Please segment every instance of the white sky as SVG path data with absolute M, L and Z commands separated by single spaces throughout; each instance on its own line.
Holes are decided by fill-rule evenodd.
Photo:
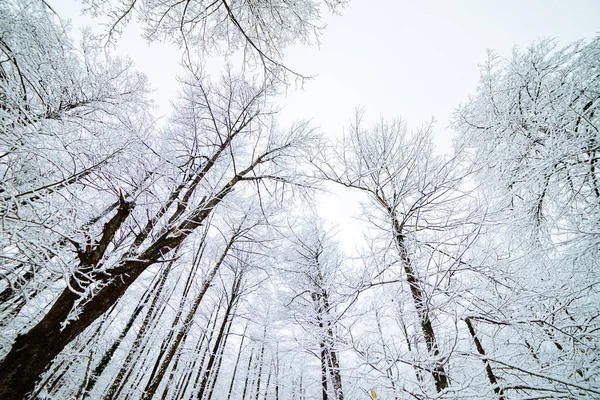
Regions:
M 340 134 L 348 124 L 357 106 L 365 107 L 368 119 L 402 117 L 414 128 L 434 118 L 437 122 L 435 128 L 441 152 L 447 152 L 452 134 L 447 127 L 454 109 L 475 91 L 479 75 L 478 65 L 486 60 L 486 49 L 494 49 L 498 55 L 509 58 L 513 47 L 525 48 L 534 40 L 547 37 L 556 37 L 562 46 L 579 39 L 588 39 L 600 33 L 600 0 L 506 0 L 500 1 L 466 0 L 456 1 L 352 0 L 341 16 L 326 16 L 328 27 L 322 34 L 320 47 L 295 46 L 287 50 L 286 65 L 306 75 L 318 75 L 298 90 L 292 86 L 283 100 L 284 111 L 282 117 L 284 124 L 299 119 L 311 119 L 327 134 Z M 153 87 L 155 100 L 162 110 L 167 110 L 170 99 L 176 95 L 178 87 L 175 79 L 181 52 L 172 46 L 158 43 L 146 44 L 140 37 L 136 27 L 131 24 L 118 44 L 117 53 L 131 57 L 135 61 L 138 69 L 147 74 Z M 346 217 L 356 213 L 356 207 L 336 196 L 328 196 L 324 205 L 327 213 L 341 224 L 341 231 L 356 229 Z M 80 26 L 98 24 L 97 20 L 80 16 L 81 4 L 73 0 L 47 0 L 61 17 L 73 19 L 74 32 Z

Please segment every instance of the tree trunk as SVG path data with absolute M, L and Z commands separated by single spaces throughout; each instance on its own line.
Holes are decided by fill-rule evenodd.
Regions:
M 228 392 L 227 400 L 230 400 L 232 395 L 234 385 L 236 376 L 237 375 L 238 367 L 242 352 L 245 338 L 245 334 L 247 329 L 247 324 L 246 326 L 243 333 L 242 332 L 242 337 L 236 360 L 234 367 L 232 376 L 231 381 Z
M 267 400 L 268 398 L 269 389 L 271 381 L 272 371 L 272 362 L 269 367 L 269 369 L 267 377 L 267 381 L 265 385 L 265 391 L 264 395 L 263 400 Z
M 152 321 L 163 312 L 166 306 L 166 302 L 157 310 L 158 303 L 165 285 L 167 278 L 173 264 L 172 260 L 162 272 L 155 288 L 153 291 L 154 296 L 151 304 L 131 348 L 128 353 L 116 377 L 103 398 L 105 400 L 111 400 L 117 397 L 122 384 L 127 375 L 134 358 L 140 348 L 145 346 L 144 339 L 151 326 L 153 325 Z
M 344 399 L 342 387 L 342 382 L 340 372 L 340 368 L 338 359 L 334 344 L 335 342 L 335 338 L 333 333 L 333 329 L 331 325 L 330 315 L 330 305 L 327 291 L 323 288 L 321 297 L 322 297 L 324 307 L 323 308 L 324 316 L 327 317 L 326 322 L 327 330 L 326 345 L 329 362 L 329 371 L 332 378 L 332 385 L 335 392 L 336 400 L 342 400 Z
M 216 360 L 219 349 L 224 339 L 225 332 L 226 328 L 229 324 L 229 318 L 232 311 L 235 307 L 239 293 L 241 282 L 241 277 L 236 277 L 233 284 L 231 294 L 220 329 L 208 361 L 198 393 L 197 398 L 201 400 L 202 399 L 207 388 L 209 378 Z
M 199 339 L 195 348 L 193 360 L 186 373 L 183 386 L 176 392 L 174 398 L 179 399 L 183 398 L 186 392 L 192 377 L 193 373 L 196 369 L 196 365 L 199 365 L 198 369 L 202 369 L 202 363 L 198 364 L 201 349 L 205 339 L 208 339 L 209 343 L 211 338 L 208 338 L 208 332 L 211 328 L 210 329 L 210 325 L 214 318 L 216 322 L 216 316 L 218 313 L 218 305 L 216 305 L 213 310 L 207 322 L 207 326 L 202 335 Z M 207 343 L 207 347 L 211 344 Z M 212 329 L 214 330 L 214 325 Z
M 189 331 L 194 317 L 204 296 L 211 284 L 219 269 L 236 239 L 235 233 L 230 239 L 217 262 L 204 281 L 200 290 L 183 322 L 183 326 L 179 330 L 172 343 L 170 343 L 172 334 L 179 321 L 178 317 L 174 320 L 169 337 L 165 340 L 166 345 L 162 348 L 152 374 L 142 397 L 143 400 L 149 400 L 153 397 L 179 346 Z M 161 363 L 160 361 L 164 353 L 166 353 Z M 181 307 L 179 311 L 183 311 Z M 192 277 L 192 272 L 189 276 Z
M 148 296 L 149 292 L 148 289 L 144 296 L 145 298 L 142 303 L 137 306 L 119 336 L 111 346 L 105 353 L 96 367 L 92 372 L 83 394 L 85 399 L 89 396 L 89 392 L 93 389 L 98 379 L 102 374 L 110 362 L 112 357 L 131 328 L 133 324 L 143 309 L 147 302 L 149 297 Z
M 503 392 L 499 386 L 497 379 L 486 356 L 486 354 L 480 341 L 476 334 L 475 329 L 471 321 L 471 318 L 467 317 L 464 320 L 478 352 L 482 357 L 482 361 L 485 367 L 486 373 L 489 381 L 492 386 L 494 391 L 498 396 L 499 400 L 504 400 Z
M 194 400 L 195 396 L 196 387 L 197 388 L 204 371 L 204 365 L 207 358 L 210 352 L 210 348 L 213 337 L 216 331 L 216 327 L 218 320 L 219 310 L 222 299 L 222 296 L 219 300 L 219 304 L 215 307 L 214 320 L 211 328 L 209 332 L 208 338 L 206 344 L 206 348 L 203 353 L 195 379 L 190 393 L 189 400 Z
M 217 358 L 218 359 L 217 364 L 211 379 L 210 388 L 206 396 L 206 400 L 211 400 L 218 378 L 220 370 L 222 364 L 223 356 L 226 346 L 230 333 L 234 318 L 233 316 L 229 322 L 227 330 L 221 344 Z
M 264 342 L 266 334 L 266 325 L 263 331 L 263 341 L 261 345 L 261 350 L 258 358 L 257 359 L 257 363 L 258 369 L 256 385 L 255 400 L 259 399 L 261 383 L 263 366 L 264 364 L 264 354 L 265 346 Z
M 439 359 L 439 350 L 426 302 L 425 296 L 421 288 L 421 282 L 414 268 L 405 243 L 405 238 L 402 226 L 399 222 L 395 211 L 388 206 L 387 203 L 380 198 L 380 202 L 387 210 L 392 221 L 394 232 L 394 238 L 400 254 L 407 280 L 425 339 L 427 349 L 429 354 L 436 358 L 432 373 L 437 392 L 445 390 L 449 385 L 447 376 L 443 364 Z
M 251 372 L 251 368 L 254 352 L 252 351 L 250 355 L 247 367 L 247 371 L 244 383 L 244 385 L 241 400 L 245 400 L 248 387 L 250 374 Z
M 321 373 L 321 380 L 322 396 L 322 400 L 328 400 L 328 390 L 327 379 L 328 381 L 327 372 L 327 362 L 326 357 L 327 359 L 326 347 L 323 339 L 320 343 L 320 351 Z

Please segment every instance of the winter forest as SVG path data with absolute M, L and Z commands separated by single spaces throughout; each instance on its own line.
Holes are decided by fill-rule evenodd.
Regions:
M 341 122 L 337 134 L 326 133 L 305 114 L 290 123 L 281 119 L 277 96 L 314 83 L 308 73 L 286 62 L 285 52 L 294 45 L 317 46 L 324 33 L 324 15 L 343 19 L 347 0 L 84 0 L 86 15 L 110 21 L 100 31 L 82 30 L 79 40 L 49 0 L 1 0 L 0 9 L 0 399 L 107 400 L 210 400 L 591 399 L 600 397 L 600 37 L 589 37 L 570 44 L 542 38 L 505 56 L 481 53 L 478 86 L 455 108 L 451 124 L 453 142 L 446 152 L 436 147 L 435 124 L 373 117 L 361 108 Z M 178 89 L 168 118 L 156 118 L 151 83 L 133 61 L 110 52 L 134 22 L 147 42 L 167 42 L 178 46 Z M 357 206 L 357 230 L 348 233 L 331 222 L 319 199 L 339 187 Z M 216 73 L 205 65 L 210 58 L 225 60 Z

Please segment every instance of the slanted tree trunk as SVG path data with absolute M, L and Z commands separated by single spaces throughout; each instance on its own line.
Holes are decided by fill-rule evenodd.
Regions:
M 135 309 L 119 336 L 105 353 L 98 364 L 93 370 L 87 383 L 83 394 L 84 398 L 88 397 L 90 392 L 94 387 L 98 379 L 102 374 L 110 362 L 118 347 L 129 332 L 138 316 L 149 301 L 151 293 L 159 283 L 160 277 L 156 282 L 147 288 L 141 300 L 141 302 Z
M 421 286 L 421 282 L 414 268 L 406 246 L 403 229 L 394 210 L 380 197 L 379 201 L 387 210 L 392 221 L 394 233 L 394 237 L 404 269 L 413 300 L 424 336 L 428 352 L 431 356 L 435 357 L 434 366 L 431 372 L 438 392 L 445 390 L 449 385 L 447 376 L 443 364 L 439 358 L 440 355 L 435 333 L 431 322 L 429 310 L 426 303 L 426 299 Z
M 245 335 L 247 330 L 247 324 L 242 334 L 242 338 L 240 342 L 240 346 L 238 350 L 236 361 L 234 367 L 232 376 L 231 381 L 229 386 L 227 400 L 230 400 L 233 392 L 233 388 L 235 383 L 235 379 L 237 375 L 238 367 L 242 352 L 245 339 Z
M 251 370 L 252 362 L 254 354 L 254 351 L 251 351 L 251 352 L 247 366 L 247 370 L 246 377 L 245 377 L 243 390 L 241 400 L 245 400 L 246 398 L 247 391 L 249 384 Z
M 142 397 L 143 400 L 149 400 L 153 397 L 179 346 L 189 331 L 194 317 L 204 296 L 234 243 L 238 236 L 234 233 L 230 239 L 217 262 L 204 281 L 201 288 L 185 318 L 182 326 L 177 333 L 171 344 L 171 335 L 177 325 L 178 327 L 180 312 L 173 323 L 169 337 L 165 341 L 152 374 Z M 162 355 L 165 354 L 161 362 Z M 181 307 L 179 311 L 183 311 Z
M 144 339 L 155 318 L 160 316 L 164 310 L 165 304 L 157 311 L 158 304 L 168 275 L 174 262 L 172 260 L 162 272 L 155 288 L 152 292 L 154 296 L 151 304 L 131 348 L 128 353 L 116 377 L 103 398 L 105 400 L 113 400 L 118 396 L 124 380 L 128 377 L 131 371 L 131 366 L 140 348 L 145 346 Z
M 234 310 L 240 293 L 241 283 L 241 276 L 236 276 L 233 283 L 230 296 L 221 325 L 208 361 L 198 393 L 197 398 L 202 400 L 208 385 L 208 381 L 210 376 L 219 351 L 219 349 L 225 337 L 225 332 L 226 328 L 229 324 L 229 319 L 233 310 Z
M 149 398 L 153 397 L 156 390 L 168 367 L 168 363 L 165 367 L 163 362 L 165 353 L 172 356 L 168 360 L 169 364 L 177 349 L 175 346 L 173 353 L 171 354 L 172 345 L 173 338 L 176 333 L 188 298 L 188 294 L 195 276 L 199 263 L 195 263 L 190 270 L 187 277 L 177 311 L 171 323 L 167 336 L 163 339 L 153 367 L 147 378 L 147 381 L 143 396 L 147 396 Z
M 498 395 L 499 400 L 504 400 L 503 392 L 501 388 L 499 387 L 497 379 L 486 356 L 485 351 L 477 335 L 474 327 L 472 323 L 471 318 L 467 317 L 464 320 L 470 334 L 474 342 L 476 348 L 478 352 L 482 357 L 482 361 L 484 365 L 488 379 L 493 388 L 494 392 Z
M 201 361 L 200 361 L 198 370 L 196 374 L 189 398 L 189 400 L 195 399 L 195 393 L 200 381 L 200 379 L 203 375 L 205 362 L 210 352 L 210 348 L 213 337 L 216 331 L 216 327 L 218 320 L 219 310 L 222 297 L 219 301 L 219 305 L 217 305 L 216 310 L 214 316 L 214 320 L 206 343 L 206 347 L 204 350 Z
M 198 340 L 197 344 L 194 351 L 195 356 L 184 377 L 184 382 L 183 386 L 178 389 L 174 396 L 175 399 L 180 399 L 184 396 L 191 381 L 192 376 L 194 371 L 202 369 L 203 362 L 197 363 L 200 359 L 200 352 L 206 339 L 208 340 L 207 347 L 210 345 L 210 338 L 208 334 L 209 329 L 211 332 L 215 329 L 216 317 L 218 311 L 219 305 L 217 304 L 214 308 L 208 320 L 206 329 Z M 213 325 L 212 328 L 210 327 L 212 322 Z
M 220 369 L 222 364 L 223 356 L 230 333 L 234 318 L 233 316 L 230 320 L 221 345 L 219 350 L 219 354 L 217 356 L 217 364 L 215 369 L 210 380 L 210 388 L 205 397 L 206 400 L 211 400 L 219 375 Z
M 268 399 L 269 389 L 271 381 L 272 371 L 272 363 L 270 363 L 267 377 L 267 381 L 265 385 L 264 394 L 263 400 L 267 400 Z

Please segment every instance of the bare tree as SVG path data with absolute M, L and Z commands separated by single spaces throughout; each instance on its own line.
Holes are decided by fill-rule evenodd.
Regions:
M 325 230 L 322 220 L 313 215 L 295 222 L 293 231 L 288 234 L 291 245 L 285 257 L 290 266 L 285 268 L 285 273 L 290 274 L 291 280 L 287 283 L 295 294 L 288 303 L 287 306 L 305 331 L 309 333 L 312 344 L 309 348 L 318 346 L 318 350 L 314 349 L 314 354 L 318 355 L 321 369 L 321 396 L 323 400 L 329 399 L 342 400 L 344 396 L 338 349 L 340 345 L 338 334 L 340 323 L 337 309 L 344 297 L 340 295 L 338 286 L 342 280 L 340 275 L 342 258 L 333 242 L 332 233 Z
M 459 133 L 459 143 L 469 154 L 478 172 L 476 176 L 479 195 L 488 208 L 487 222 L 482 232 L 479 256 L 494 266 L 496 276 L 482 288 L 465 319 L 477 350 L 477 356 L 485 362 L 490 383 L 501 382 L 498 390 L 506 396 L 522 396 L 593 397 L 598 395 L 598 317 L 598 224 L 600 217 L 597 164 L 600 139 L 599 100 L 600 82 L 595 61 L 600 54 L 600 41 L 597 37 L 588 43 L 578 42 L 560 49 L 552 39 L 535 42 L 525 51 L 515 50 L 507 61 L 491 53 L 481 72 L 481 79 L 476 95 L 456 112 L 455 126 Z
M 84 36 L 82 48 L 78 49 L 70 43 L 65 29 L 45 8 L 41 2 L 11 0 L 0 4 L 2 34 L 0 38 L 0 215 L 3 222 L 3 233 L 0 243 L 2 285 L 0 289 L 3 326 L 19 313 L 25 303 L 46 287 L 49 281 L 60 279 L 68 267 L 70 238 L 90 231 L 119 206 L 114 197 L 107 198 L 100 188 L 113 167 L 121 161 L 125 152 L 134 148 L 138 142 L 131 129 L 142 128 L 145 117 L 147 85 L 145 77 L 133 70 L 131 61 L 103 55 L 90 37 Z
M 348 0 L 305 0 L 293 2 L 282 0 L 270 0 L 265 2 L 220 0 L 216 1 L 204 1 L 200 0 L 180 2 L 176 1 L 157 2 L 148 0 L 120 0 L 109 3 L 93 0 L 87 9 L 95 16 L 108 14 L 110 18 L 107 40 L 111 41 L 121 33 L 126 23 L 135 15 L 142 23 L 145 29 L 144 35 L 147 40 L 173 40 L 184 47 L 188 57 L 191 50 L 199 50 L 202 55 L 218 53 L 230 54 L 237 50 L 243 51 L 245 61 L 250 65 L 261 65 L 268 75 L 277 75 L 282 71 L 301 76 L 283 64 L 283 50 L 289 45 L 297 41 L 308 43 L 318 40 L 319 34 L 324 27 L 321 15 L 324 7 L 333 12 L 338 12 Z
M 278 128 L 272 110 L 262 111 L 265 96 L 270 92 L 268 86 L 253 86 L 232 73 L 226 74 L 219 86 L 213 85 L 192 69 L 184 83 L 182 102 L 164 141 L 166 157 L 155 156 L 161 168 L 144 180 L 146 186 L 131 198 L 121 194 L 118 208 L 104 224 L 97 237 L 80 243 L 70 239 L 76 249 L 77 262 L 67 286 L 38 324 L 27 333 L 20 335 L 0 366 L 3 378 L 0 393 L 7 398 L 20 398 L 33 387 L 34 382 L 56 355 L 91 323 L 110 308 L 149 266 L 167 259 L 170 253 L 199 227 L 204 225 L 214 210 L 224 202 L 237 187 L 247 182 L 251 183 L 250 187 L 267 187 L 267 180 L 276 185 L 266 190 L 271 191 L 287 184 L 307 184 L 298 180 L 293 168 L 286 169 L 316 137 L 306 123 L 296 125 L 286 132 Z M 47 339 L 43 344 L 37 340 L 41 335 Z M 147 143 L 149 149 L 156 154 L 152 143 Z
M 369 203 L 364 205 L 365 212 L 379 234 L 375 239 L 379 242 L 377 268 L 372 275 L 376 280 L 368 284 L 390 282 L 405 282 L 409 290 L 412 303 L 418 319 L 421 333 L 430 360 L 424 368 L 429 371 L 438 393 L 450 387 L 445 365 L 448 355 L 441 350 L 434 320 L 442 315 L 438 301 L 442 293 L 441 289 L 450 278 L 461 254 L 456 245 L 460 242 L 455 233 L 443 235 L 461 226 L 469 226 L 467 215 L 458 202 L 465 195 L 459 190 L 463 174 L 459 170 L 458 158 L 445 159 L 434 155 L 430 125 L 414 133 L 409 133 L 404 122 L 397 120 L 390 123 L 380 121 L 369 130 L 363 127 L 362 112 L 358 112 L 349 134 L 331 153 L 317 155 L 314 161 L 325 178 L 362 192 L 366 195 Z

